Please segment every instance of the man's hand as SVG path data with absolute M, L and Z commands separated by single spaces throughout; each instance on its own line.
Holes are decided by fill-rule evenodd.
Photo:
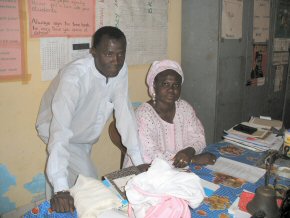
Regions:
M 74 212 L 75 209 L 74 204 L 74 200 L 72 196 L 71 196 L 69 191 L 60 191 L 62 192 L 57 192 L 57 193 L 53 195 L 52 199 L 50 200 L 51 208 L 54 211 L 62 213 L 67 212 Z
M 195 153 L 195 152 L 194 148 L 190 147 L 188 147 L 184 149 L 179 151 L 174 157 L 173 160 L 174 161 L 173 164 L 176 168 L 183 168 L 189 165 L 191 161 L 191 159 Z
M 191 162 L 192 163 L 200 165 L 214 165 L 214 164 L 216 160 L 216 156 L 213 154 L 209 152 L 204 152 L 206 153 L 203 153 L 196 155 L 192 157 Z

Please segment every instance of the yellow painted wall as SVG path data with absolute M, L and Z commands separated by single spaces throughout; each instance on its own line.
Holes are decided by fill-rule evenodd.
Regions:
M 27 38 L 27 73 L 31 75 L 30 81 L 26 84 L 19 82 L 4 82 L 0 83 L 0 119 L 1 123 L 0 128 L 0 170 L 6 168 L 12 179 L 15 179 L 17 185 L 10 185 L 8 191 L 3 194 L 3 187 L 1 188 L 1 183 L 4 179 L 2 174 L 0 180 L 0 201 L 5 199 L 18 207 L 28 204 L 43 197 L 43 193 L 33 193 L 27 190 L 24 186 L 32 182 L 34 177 L 44 172 L 46 157 L 46 147 L 38 137 L 34 127 L 40 101 L 43 94 L 50 82 L 45 82 L 41 81 L 41 71 L 39 47 L 39 40 Z M 120 152 L 111 142 L 108 135 L 106 126 L 100 139 L 93 148 L 92 157 L 97 168 L 100 176 L 118 169 L 120 161 Z M 169 0 L 168 29 L 168 58 L 181 62 L 181 6 L 182 0 Z M 134 102 L 138 101 L 141 102 L 148 100 L 147 89 L 145 82 L 145 77 L 150 65 L 138 65 L 134 66 L 129 66 L 129 88 L 131 100 Z

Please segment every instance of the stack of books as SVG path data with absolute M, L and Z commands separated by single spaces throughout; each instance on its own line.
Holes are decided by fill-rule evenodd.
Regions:
M 283 137 L 278 135 L 272 131 L 274 127 L 277 130 L 282 127 L 282 122 L 275 121 L 271 120 L 266 120 L 254 117 L 253 117 L 247 122 L 243 122 L 236 125 L 228 130 L 224 131 L 224 137 L 223 135 L 224 140 L 233 144 L 238 145 L 242 147 L 248 148 L 248 149 L 260 152 L 268 150 L 279 150 L 283 143 Z

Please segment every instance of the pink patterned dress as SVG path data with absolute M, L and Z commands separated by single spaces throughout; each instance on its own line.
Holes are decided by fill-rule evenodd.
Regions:
M 144 103 L 136 109 L 136 116 L 141 147 L 140 149 L 145 163 L 150 163 L 157 157 L 170 161 L 174 157 L 177 152 L 190 146 L 194 148 L 197 154 L 201 153 L 205 146 L 206 146 L 204 129 L 193 108 L 189 103 L 184 100 L 180 100 L 176 102 L 176 111 L 173 123 L 169 123 L 160 118 L 160 117 L 151 105 L 147 103 Z M 132 165 L 128 157 L 126 157 L 124 163 L 124 168 Z

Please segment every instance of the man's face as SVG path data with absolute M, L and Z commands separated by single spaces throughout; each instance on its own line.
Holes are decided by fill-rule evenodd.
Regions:
M 97 48 L 93 48 L 92 51 L 92 55 L 93 55 L 96 68 L 100 71 L 100 73 L 106 77 L 113 77 L 117 76 L 123 65 L 125 60 L 126 48 L 126 44 L 125 39 L 112 39 L 105 35 L 106 36 L 103 36 L 100 43 Z

